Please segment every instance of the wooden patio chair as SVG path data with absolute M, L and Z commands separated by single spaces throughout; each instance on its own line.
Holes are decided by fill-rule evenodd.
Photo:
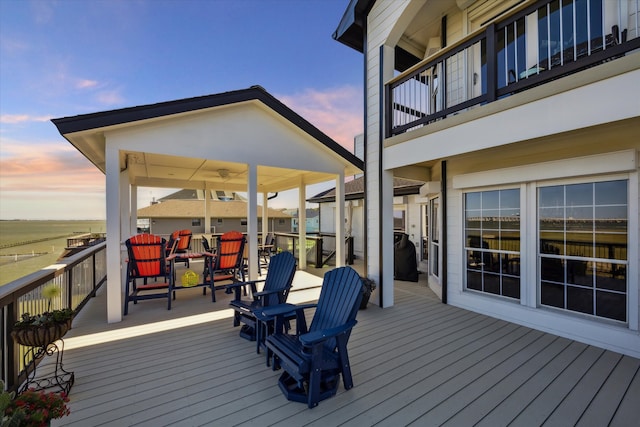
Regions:
M 171 294 L 173 289 L 174 277 L 171 265 L 166 259 L 166 240 L 162 237 L 149 234 L 137 234 L 126 241 L 128 255 L 124 309 L 124 315 L 128 315 L 128 305 L 132 300 L 135 305 L 139 300 L 167 298 L 168 309 L 171 310 Z M 162 282 L 154 281 L 149 284 L 148 279 L 158 279 L 163 278 Z M 142 284 L 136 283 L 140 279 L 144 280 Z
M 192 233 L 190 230 L 186 229 L 183 230 L 178 230 L 173 232 L 170 237 L 168 248 L 171 248 L 173 242 L 177 242 L 177 246 L 174 252 L 178 254 L 187 253 L 190 248 Z M 186 268 L 189 268 L 189 257 L 183 258 L 176 258 L 174 262 L 181 262 L 185 264 Z M 166 255 L 169 256 L 169 254 Z
M 244 323 L 240 331 L 240 336 L 251 341 L 258 340 L 257 351 L 259 352 L 262 336 L 256 320 L 255 312 L 269 306 L 285 303 L 296 271 L 296 259 L 290 252 L 282 252 L 272 258 L 265 279 L 231 284 L 226 286 L 227 290 L 235 290 L 235 298 L 229 304 L 234 310 L 233 326 L 237 327 Z M 248 285 L 251 289 L 252 300 L 243 300 L 241 290 Z M 261 291 L 257 292 L 257 283 L 265 283 Z
M 267 349 L 273 354 L 273 370 L 283 367 L 284 371 L 279 380 L 279 387 L 289 400 L 307 403 L 309 408 L 317 406 L 319 402 L 336 394 L 341 373 L 345 389 L 351 389 L 353 385 L 347 350 L 347 343 L 352 329 L 357 322 L 355 320 L 363 293 L 363 285 L 360 276 L 350 267 L 340 267 L 325 273 L 320 296 L 317 304 L 296 306 L 291 304 L 283 304 L 263 309 L 261 315 L 275 317 L 275 326 L 274 333 L 266 338 Z M 296 315 L 296 335 L 285 333 L 286 315 L 294 310 Z M 311 325 L 307 330 L 304 309 L 316 307 Z
M 243 253 L 245 242 L 244 236 L 241 232 L 231 231 L 222 235 L 217 241 L 215 253 L 207 252 L 205 258 L 203 276 L 203 282 L 205 286 L 202 293 L 206 295 L 206 284 L 211 289 L 212 301 L 216 301 L 215 294 L 215 290 L 225 289 L 225 285 L 215 285 L 222 281 L 228 281 L 239 282 L 238 277 L 244 278 L 242 271 Z

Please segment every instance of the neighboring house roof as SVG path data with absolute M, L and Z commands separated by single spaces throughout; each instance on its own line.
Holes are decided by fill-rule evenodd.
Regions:
M 146 207 L 138 209 L 137 214 L 138 218 L 202 218 L 204 215 L 204 200 L 194 200 L 174 199 L 169 200 Z M 218 218 L 247 218 L 247 203 L 243 201 L 209 201 L 209 207 L 208 211 L 211 217 Z M 278 210 L 269 208 L 268 211 L 269 218 L 290 218 L 290 215 Z M 262 217 L 262 206 L 257 206 L 258 217 Z
M 183 200 L 204 200 L 204 190 L 194 189 L 182 189 L 159 199 L 159 201 L 174 200 L 174 199 Z M 207 198 L 210 200 L 220 200 L 220 194 L 222 193 L 229 198 L 224 201 L 234 200 L 245 201 L 246 199 L 237 193 L 220 190 L 207 190 Z
M 400 196 L 405 195 L 418 194 L 421 186 L 425 184 L 425 182 L 412 180 L 401 178 L 394 178 L 394 196 Z M 362 176 L 351 181 L 345 182 L 345 200 L 349 200 L 364 199 L 364 177 Z M 335 187 L 318 194 L 307 200 L 308 202 L 315 203 L 320 203 L 335 202 Z

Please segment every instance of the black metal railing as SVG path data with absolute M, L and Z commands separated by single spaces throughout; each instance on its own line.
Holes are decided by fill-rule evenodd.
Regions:
M 627 10 L 627 0 L 542 0 L 503 19 L 490 24 L 483 29 L 442 50 L 438 55 L 427 59 L 405 73 L 398 76 L 385 86 L 385 118 L 386 138 L 419 128 L 457 113 L 548 82 L 556 79 L 625 55 L 629 51 L 640 48 L 637 19 L 631 20 L 634 11 Z
M 107 279 L 106 256 L 106 242 L 101 242 L 90 247 L 75 255 L 65 258 L 63 263 L 53 268 L 46 268 L 4 285 L 0 287 L 0 344 L 2 348 L 2 363 L 0 368 L 5 386 L 9 389 L 16 389 L 24 380 L 28 374 L 25 370 L 24 366 L 33 366 L 25 357 L 30 348 L 16 344 L 10 337 L 10 332 L 15 322 L 24 313 L 38 314 L 48 310 L 71 308 L 78 312 L 86 303 L 90 297 L 95 296 L 96 291 Z M 58 286 L 61 290 L 60 295 L 52 299 L 49 306 L 49 300 L 43 297 L 42 292 L 43 288 L 52 284 Z
M 332 233 L 311 233 L 306 235 L 306 257 L 307 263 L 318 268 L 322 267 L 335 261 L 336 247 L 336 236 Z M 290 251 L 298 258 L 299 239 L 299 235 L 294 233 L 275 233 L 275 251 Z M 350 236 L 345 238 L 345 262 L 351 266 L 355 260 L 353 237 Z

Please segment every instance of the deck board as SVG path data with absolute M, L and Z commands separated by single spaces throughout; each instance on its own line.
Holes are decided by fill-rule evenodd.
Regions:
M 355 387 L 345 392 L 341 383 L 337 395 L 311 410 L 306 405 L 285 400 L 276 383 L 280 373 L 266 367 L 264 354 L 256 354 L 255 343 L 241 339 L 232 324 L 228 295 L 218 291 L 216 304 L 199 289 L 180 291 L 171 311 L 166 311 L 166 301 L 141 301 L 121 323 L 107 325 L 104 321 L 105 297 L 100 293 L 77 318 L 65 341 L 67 345 L 64 358 L 65 368 L 75 372 L 76 380 L 70 395 L 71 416 L 52 421 L 52 426 L 257 426 L 410 425 L 478 425 L 482 426 L 521 425 L 600 425 L 625 426 L 640 419 L 640 360 L 576 342 L 440 303 L 423 283 L 397 282 L 395 306 L 384 310 L 372 305 L 360 312 L 348 346 Z M 299 273 L 289 300 L 297 302 L 313 301 L 318 296 L 318 279 Z

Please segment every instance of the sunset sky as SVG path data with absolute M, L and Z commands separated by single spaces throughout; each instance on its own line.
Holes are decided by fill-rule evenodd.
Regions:
M 105 219 L 104 176 L 58 133 L 51 119 L 248 88 L 253 85 L 261 86 L 338 142 L 352 150 L 354 135 L 362 132 L 362 55 L 331 39 L 349 0 L 94 0 L 90 1 L 70 0 L 44 1 L 0 0 L 0 219 Z M 159 198 L 175 190 L 141 188 L 139 192 L 139 207 L 147 206 L 152 197 Z M 295 207 L 295 197 L 278 197 L 270 203 L 270 207 Z

